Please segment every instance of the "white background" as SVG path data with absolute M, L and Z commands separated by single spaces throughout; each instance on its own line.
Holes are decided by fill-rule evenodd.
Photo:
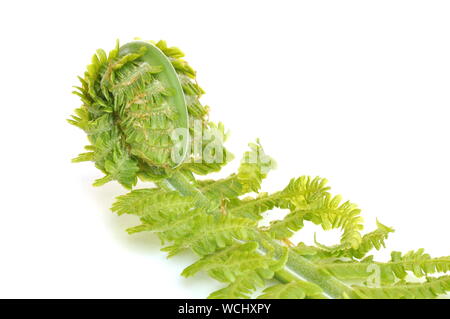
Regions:
M 91 186 L 93 180 L 101 176 L 91 163 L 71 164 L 69 160 L 80 152 L 87 141 L 83 132 L 64 121 L 80 103 L 71 91 L 97 48 L 112 49 L 116 38 L 124 43 L 136 37 L 155 40 L 163 39 L 187 52 L 187 59 L 198 72 L 198 81 L 207 92 L 203 101 L 212 107 L 211 119 L 223 121 L 232 133 L 228 147 L 239 157 L 249 141 L 260 138 L 267 152 L 277 159 L 279 168 L 271 174 L 264 187 L 269 191 L 284 187 L 292 176 L 319 175 L 327 178 L 334 190 L 361 206 L 369 231 L 374 225 L 376 218 L 397 230 L 388 241 L 388 251 L 378 255 L 388 259 L 390 250 L 405 251 L 422 247 L 434 256 L 449 255 L 450 189 L 449 113 L 450 99 L 450 2 L 444 1 L 114 1 L 4 1 L 0 6 L 0 60 L 1 142 L 0 297 L 204 298 L 219 285 L 203 275 L 186 280 L 178 275 L 194 258 L 188 254 L 167 260 L 160 249 L 158 239 L 148 234 L 129 236 L 122 230 L 138 222 L 132 217 L 117 217 L 108 211 L 114 197 L 125 192 L 113 182 L 97 189 Z M 299 239 L 311 243 L 315 228 L 305 230 Z M 319 232 L 318 239 L 325 243 L 339 234 Z M 225 171 L 230 172 L 238 165 L 236 160 Z

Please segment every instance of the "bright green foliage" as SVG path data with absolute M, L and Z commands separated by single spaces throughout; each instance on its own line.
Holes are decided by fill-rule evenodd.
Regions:
M 194 172 L 198 174 L 206 174 L 220 169 L 232 157 L 224 148 L 219 162 L 214 160 L 210 163 L 196 162 L 196 158 L 205 154 L 212 140 L 221 146 L 223 141 L 214 139 L 214 131 L 219 136 L 224 133 L 223 125 L 216 125 L 207 120 L 208 108 L 200 103 L 199 99 L 203 92 L 195 80 L 195 71 L 181 58 L 185 55 L 177 48 L 169 48 L 163 40 L 153 45 L 143 42 L 132 42 L 120 48 L 118 44 L 108 55 L 102 50 L 97 51 L 83 78 L 79 78 L 81 84 L 74 93 L 80 96 L 83 105 L 76 110 L 69 122 L 85 131 L 91 144 L 86 147 L 90 152 L 80 154 L 74 161 L 94 161 L 97 168 L 104 172 L 106 176 L 96 181 L 94 185 L 98 186 L 115 179 L 128 189 L 134 186 L 139 178 L 154 181 L 173 174 L 173 167 L 179 164 L 173 161 L 172 155 L 175 145 L 172 135 L 175 129 L 188 128 L 190 140 L 194 146 L 196 138 L 194 130 L 196 123 L 200 123 L 200 130 L 203 137 L 198 143 L 198 147 L 189 147 L 187 156 L 183 164 L 176 169 L 182 172 Z M 179 103 L 183 103 L 189 117 L 183 123 L 183 113 L 180 109 Z M 163 59 L 155 57 L 156 47 L 166 55 Z M 180 90 L 184 95 L 177 94 L 177 84 Z
M 317 177 L 313 179 L 308 176 L 303 176 L 296 179 L 292 179 L 284 190 L 280 193 L 280 200 L 281 206 L 292 209 L 308 207 L 310 205 L 321 199 L 324 195 L 328 194 L 329 187 L 326 186 L 328 180 Z
M 227 201 L 227 211 L 231 214 L 238 216 L 242 216 L 250 219 L 259 220 L 263 218 L 261 214 L 274 208 L 277 203 L 273 196 L 266 194 L 268 193 L 261 192 L 255 197 L 246 197 L 242 199 L 231 199 Z
M 163 251 L 167 251 L 170 256 L 174 255 L 184 249 L 190 248 L 195 252 L 202 256 L 215 252 L 217 249 L 226 247 L 232 244 L 237 240 L 252 240 L 256 239 L 255 224 L 253 221 L 246 219 L 229 216 L 220 216 L 202 214 L 191 220 L 189 231 L 180 234 L 173 240 L 173 244 L 164 248 Z
M 284 219 L 272 222 L 269 231 L 274 238 L 279 239 L 289 238 L 294 235 L 294 233 L 303 228 L 304 224 L 304 218 L 305 214 L 301 211 L 293 211 L 284 217 Z
M 421 249 L 416 252 L 412 251 L 403 256 L 398 252 L 393 252 L 391 261 L 382 263 L 373 261 L 373 256 L 369 256 L 361 260 L 351 260 L 327 256 L 327 252 L 322 252 L 314 247 L 309 247 L 309 252 L 305 245 L 301 245 L 296 251 L 304 255 L 317 256 L 311 259 L 315 262 L 317 268 L 325 271 L 342 280 L 358 281 L 363 282 L 369 280 L 376 270 L 378 272 L 377 276 L 381 283 L 387 284 L 391 284 L 399 280 L 404 280 L 409 273 L 419 278 L 425 276 L 437 273 L 442 273 L 450 271 L 450 257 L 432 258 Z
M 220 170 L 232 157 L 223 147 L 225 132 L 223 125 L 211 123 L 207 118 L 208 110 L 199 100 L 204 92 L 195 81 L 195 72 L 182 58 L 185 54 L 161 41 L 152 45 L 142 42 L 133 42 L 122 47 L 118 45 L 107 55 L 102 49 L 96 52 L 76 92 L 83 102 L 69 121 L 87 133 L 90 144 L 74 161 L 92 161 L 106 175 L 94 183 L 99 186 L 114 179 L 127 188 L 132 188 L 139 179 L 155 182 L 153 188 L 137 189 L 118 197 L 112 208 L 114 213 L 136 215 L 141 223 L 127 230 L 130 234 L 143 231 L 154 232 L 160 239 L 169 257 L 190 249 L 199 258 L 181 273 L 187 278 L 203 271 L 219 282 L 224 283 L 224 287 L 212 293 L 209 298 L 250 298 L 259 289 L 264 290 L 258 298 L 281 298 L 294 299 L 317 298 L 434 298 L 450 291 L 450 277 L 442 274 L 450 272 L 450 257 L 432 258 L 421 249 L 403 254 L 394 251 L 389 262 L 377 262 L 369 252 L 383 248 L 393 229 L 378 222 L 376 230 L 363 234 L 362 214 L 356 205 L 331 194 L 325 178 L 303 176 L 292 179 L 284 189 L 270 194 L 261 190 L 263 180 L 275 165 L 274 160 L 265 154 L 259 141 L 250 144 L 236 173 L 221 179 L 199 179 L 198 175 L 206 175 Z M 324 230 L 339 229 L 342 233 L 340 241 L 331 247 L 316 242 L 313 246 L 301 242 L 295 245 L 288 240 L 309 222 L 318 225 Z M 180 127 L 188 129 L 191 143 L 184 162 L 176 164 L 168 154 L 174 143 L 169 137 L 169 131 Z M 266 227 L 260 226 L 260 221 L 269 213 L 276 214 L 281 209 L 288 213 Z M 183 122 L 183 106 L 187 112 L 186 123 Z M 221 159 L 217 161 L 205 160 L 209 158 Z M 157 60 L 153 53 L 161 54 Z
M 223 197 L 229 199 L 235 199 L 242 195 L 252 192 L 257 192 L 261 186 L 262 179 L 266 177 L 267 173 L 273 168 L 275 164 L 273 159 L 266 155 L 261 145 L 257 142 L 256 144 L 250 143 L 250 150 L 245 153 L 238 170 L 238 174 L 233 174 L 224 179 L 216 180 L 218 181 L 212 180 L 196 181 L 200 186 L 200 190 L 206 195 L 211 198 L 218 198 Z
M 301 280 L 297 280 L 284 284 L 277 284 L 269 287 L 264 290 L 263 294 L 258 297 L 258 299 L 320 299 L 325 298 L 322 293 L 322 289 L 318 286 L 314 284 Z
M 144 217 L 149 218 L 158 214 L 167 212 L 171 214 L 175 214 L 182 213 L 191 208 L 193 204 L 193 200 L 191 197 L 181 196 L 177 191 L 168 191 L 157 188 L 151 189 L 142 189 L 134 190 L 125 195 L 118 197 L 116 202 L 113 204 L 112 211 L 118 213 L 119 215 L 126 214 L 132 214 Z
M 367 253 L 373 249 L 379 250 L 383 247 L 385 247 L 385 241 L 388 237 L 389 233 L 395 232 L 392 228 L 386 226 L 377 221 L 377 228 L 375 231 L 368 233 L 363 236 L 360 244 L 358 248 L 356 249 L 353 248 L 344 253 L 357 258 L 363 258 Z
M 343 234 L 341 240 L 341 244 L 334 248 L 334 250 L 343 250 L 351 248 L 355 249 L 359 247 L 362 240 L 359 232 L 363 227 L 361 223 L 360 210 L 353 204 L 349 202 L 341 203 L 341 197 L 329 194 L 326 186 L 326 180 L 318 178 L 312 179 L 308 177 L 300 177 L 302 178 L 292 180 L 286 188 L 281 192 L 274 195 L 278 203 L 277 207 L 287 207 L 291 211 L 284 219 L 276 221 L 272 223 L 269 230 L 275 238 L 279 239 L 291 237 L 294 233 L 302 228 L 304 221 L 310 221 L 317 225 L 321 225 L 324 230 L 339 228 L 343 230 Z
M 203 257 L 198 261 L 188 267 L 183 271 L 182 275 L 188 277 L 193 275 L 200 271 L 207 271 L 212 278 L 225 283 L 229 283 L 228 286 L 213 293 L 210 297 L 223 298 L 247 298 L 257 287 L 264 287 L 266 280 L 273 278 L 275 271 L 282 269 L 286 263 L 287 257 L 287 251 L 278 259 L 274 259 L 273 256 L 261 254 L 257 251 L 258 245 L 254 242 L 250 242 L 243 244 L 233 244 L 214 253 Z
M 426 282 L 414 283 L 410 283 L 402 281 L 390 286 L 385 286 L 374 288 L 355 286 L 354 289 L 355 293 L 361 298 L 382 299 L 431 299 L 450 291 L 450 276 L 442 276 L 437 278 L 427 278 Z
M 274 160 L 265 154 L 258 140 L 256 144 L 249 143 L 250 151 L 245 152 L 240 166 L 237 174 L 237 178 L 239 182 L 243 185 L 243 193 L 252 192 L 258 192 L 261 186 L 262 181 L 267 175 L 270 170 L 276 166 Z
M 407 271 L 412 272 L 416 277 L 420 277 L 438 272 L 446 272 L 450 271 L 450 256 L 438 258 L 431 258 L 430 255 L 424 253 L 424 249 L 420 249 L 416 251 L 411 251 L 402 256 L 401 252 L 392 252 L 391 257 L 392 270 L 393 270 L 398 278 L 403 278 L 407 275 Z

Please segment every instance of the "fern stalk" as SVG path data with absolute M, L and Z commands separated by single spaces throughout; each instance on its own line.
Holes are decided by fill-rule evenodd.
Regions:
M 317 269 L 314 264 L 309 261 L 301 256 L 297 255 L 295 252 L 291 252 L 288 260 L 287 265 L 292 271 L 294 271 L 306 280 L 314 283 L 320 287 L 329 296 L 335 298 L 341 298 L 345 297 L 354 298 L 356 297 L 353 291 L 346 285 L 332 276 Z
M 322 271 L 317 267 L 312 262 L 298 254 L 294 250 L 290 250 L 289 255 L 284 268 L 274 273 L 274 279 L 278 280 L 281 283 L 286 284 L 300 280 L 306 280 L 315 284 L 322 289 L 324 293 L 333 298 L 341 298 L 346 297 L 353 298 L 357 298 L 351 288 L 326 272 Z M 281 255 L 284 247 L 275 240 L 269 238 L 264 234 L 262 236 L 263 240 L 270 243 L 271 248 L 275 249 L 277 255 Z

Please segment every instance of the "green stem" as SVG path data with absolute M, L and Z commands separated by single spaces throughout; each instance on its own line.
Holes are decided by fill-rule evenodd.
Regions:
M 312 262 L 295 252 L 294 250 L 290 249 L 287 263 L 285 269 L 276 272 L 275 279 L 283 283 L 287 283 L 297 279 L 303 279 L 319 286 L 329 296 L 333 298 L 357 298 L 352 289 L 328 273 L 322 270 L 319 270 Z M 274 249 L 276 255 L 280 255 L 283 249 L 282 245 L 267 236 L 262 235 L 262 241 L 260 241 L 260 247 L 264 249 L 264 245 L 261 242 L 263 241 L 269 244 Z M 297 274 L 300 278 L 296 278 Z
M 197 203 L 197 207 L 208 207 L 210 200 L 197 188 L 180 172 L 176 171 L 175 173 L 166 179 L 169 184 L 183 195 L 196 197 L 198 199 Z
M 287 267 L 291 270 L 299 275 L 306 280 L 316 284 L 322 288 L 325 293 L 331 297 L 336 298 L 356 298 L 356 296 L 350 287 L 349 287 L 334 277 L 327 273 L 318 269 L 312 262 L 302 256 L 291 250 L 288 258 Z

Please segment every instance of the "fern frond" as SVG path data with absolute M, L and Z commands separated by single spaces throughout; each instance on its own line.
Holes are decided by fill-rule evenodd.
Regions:
M 213 292 L 208 297 L 208 299 L 248 299 L 253 292 L 257 289 L 265 285 L 265 280 L 260 277 L 257 273 L 250 271 L 247 272 L 238 277 L 226 287 Z
M 128 229 L 126 231 L 130 234 L 143 231 L 150 231 L 156 233 L 160 239 L 162 244 L 174 241 L 189 235 L 193 231 L 192 227 L 195 227 L 194 219 L 198 217 L 203 211 L 199 209 L 195 210 L 181 211 L 175 214 L 172 212 L 161 212 L 154 214 L 151 216 L 142 217 L 141 220 L 142 224 Z M 169 254 L 171 257 L 173 254 Z
M 362 239 L 359 231 L 363 229 L 362 220 L 360 216 L 360 210 L 353 204 L 347 201 L 348 202 L 341 203 L 341 197 L 339 196 L 332 197 L 330 194 L 326 194 L 323 198 L 314 202 L 306 208 L 302 209 L 305 213 L 304 219 L 319 225 L 325 230 L 340 228 L 343 232 L 341 239 L 341 243 L 337 249 L 347 249 L 351 248 L 358 249 Z
M 295 232 L 301 229 L 304 225 L 304 221 L 305 213 L 302 211 L 294 211 L 287 214 L 282 220 L 278 220 L 271 222 L 270 226 L 268 231 L 270 235 L 277 239 L 283 239 L 291 237 Z
M 347 256 L 351 256 L 355 257 L 359 259 L 364 257 L 367 253 L 373 249 L 379 250 L 383 247 L 385 247 L 385 241 L 388 237 L 390 233 L 394 232 L 394 229 L 386 226 L 381 223 L 377 220 L 377 229 L 369 233 L 365 234 L 362 238 L 360 245 L 357 249 L 352 248 L 344 254 Z
M 416 251 L 410 251 L 403 255 L 399 252 L 391 252 L 391 259 L 390 263 L 393 271 L 398 278 L 403 278 L 406 276 L 408 271 L 412 272 L 416 277 L 421 277 L 438 272 L 450 272 L 450 256 L 437 258 L 433 258 L 428 254 L 424 253 L 424 249 L 420 249 Z
M 277 195 L 270 195 L 261 191 L 256 198 L 252 197 L 246 197 L 242 199 L 231 199 L 227 201 L 226 210 L 227 212 L 236 216 L 239 216 L 256 220 L 262 219 L 261 214 L 274 208 L 277 204 Z
M 203 176 L 207 175 L 211 173 L 218 172 L 222 169 L 222 167 L 228 163 L 233 157 L 230 153 L 226 153 L 223 158 L 224 158 L 223 162 L 218 162 L 208 163 L 204 161 L 200 162 L 193 162 L 192 158 L 187 162 L 182 164 L 180 170 L 186 171 L 187 172 L 191 172 L 197 175 Z
M 285 190 L 273 196 L 278 197 L 278 206 L 283 207 L 290 208 L 291 212 L 284 217 L 284 219 L 272 222 L 269 231 L 275 238 L 279 239 L 291 237 L 294 233 L 302 228 L 305 220 L 321 226 L 325 230 L 340 228 L 343 232 L 341 239 L 341 244 L 333 248 L 334 250 L 358 249 L 361 243 L 362 239 L 359 231 L 363 228 L 360 210 L 353 204 L 349 202 L 341 203 L 341 196 L 332 197 L 327 191 L 328 190 L 325 186 L 326 181 L 318 179 L 311 180 L 306 177 L 291 181 L 291 182 Z
M 278 260 L 274 259 L 269 255 L 263 255 L 257 251 L 257 244 L 253 242 L 243 244 L 235 245 L 215 252 L 202 258 L 198 261 L 187 268 L 183 272 L 183 276 L 190 276 L 201 270 L 206 271 L 214 278 L 221 282 L 232 282 L 238 277 L 251 270 L 257 271 L 263 278 L 268 279 L 272 278 L 275 271 L 283 267 L 286 261 L 287 256 L 285 255 Z
M 203 194 L 212 199 L 223 198 L 231 199 L 236 198 L 242 194 L 242 185 L 237 179 L 235 174 L 234 174 L 226 178 L 217 180 L 208 180 L 198 181 L 197 183 L 199 187 Z
M 316 264 L 317 269 L 326 271 L 338 279 L 345 281 L 355 281 L 364 282 L 371 278 L 385 284 L 391 284 L 395 282 L 396 278 L 389 264 L 377 263 L 373 261 L 373 255 L 361 261 L 344 261 L 334 258 L 329 258 L 317 261 Z
M 403 256 L 398 252 L 393 252 L 391 261 L 383 263 L 374 261 L 372 255 L 360 261 L 345 261 L 335 258 L 324 259 L 316 262 L 317 267 L 330 273 L 337 278 L 344 280 L 367 280 L 369 276 L 376 275 L 382 283 L 391 283 L 395 282 L 396 278 L 403 279 L 411 272 L 415 276 L 420 278 L 435 273 L 444 273 L 450 271 L 450 257 L 431 258 L 430 255 L 426 254 L 421 250 L 408 252 Z
M 157 188 L 153 188 L 151 189 L 142 189 L 134 190 L 125 195 L 118 196 L 111 209 L 111 210 L 119 215 L 126 214 L 131 214 L 143 217 L 147 217 L 149 219 L 161 212 L 175 214 L 186 211 L 189 211 L 192 207 L 195 200 L 194 198 L 187 196 L 183 196 L 175 191 L 167 191 Z
M 306 258 L 311 259 L 316 259 L 327 258 L 334 257 L 329 255 L 328 252 L 316 246 L 313 246 L 307 245 L 303 242 L 299 242 L 297 245 L 291 248 L 293 250 L 298 254 Z
M 298 280 L 283 284 L 277 284 L 266 288 L 260 296 L 258 296 L 258 299 L 321 299 L 326 298 L 323 294 L 322 289 L 318 286 L 312 283 L 300 280 Z
M 242 158 L 241 164 L 238 170 L 237 178 L 242 185 L 244 194 L 252 191 L 256 192 L 260 189 L 262 181 L 267 175 L 269 171 L 275 167 L 275 162 L 270 156 L 266 155 L 261 145 L 257 139 L 256 143 L 250 143 L 249 146 L 251 150 L 244 153 L 243 160 Z
M 281 220 L 277 220 L 272 222 L 268 231 L 274 238 L 279 239 L 288 238 L 303 227 L 303 222 L 307 213 L 307 208 L 311 207 L 312 204 L 319 201 L 328 194 L 329 187 L 326 186 L 327 181 L 317 177 L 313 179 L 307 176 L 303 176 L 296 179 L 292 179 L 286 187 L 280 192 L 275 193 L 268 196 L 268 201 L 265 202 L 266 206 L 271 209 L 274 207 L 288 208 L 292 211 Z
M 183 270 L 181 275 L 185 277 L 190 277 L 201 271 L 212 271 L 213 277 L 222 282 L 227 282 L 232 281 L 236 278 L 232 274 L 232 267 L 223 269 L 225 266 L 223 261 L 230 260 L 232 256 L 235 260 L 236 255 L 240 256 L 252 254 L 256 252 L 258 245 L 255 241 L 242 244 L 234 244 L 226 248 L 219 250 L 214 253 L 204 256 L 194 263 Z M 220 270 L 215 273 L 214 269 Z M 256 256 L 260 259 L 260 254 Z
M 191 196 L 183 196 L 175 191 L 167 191 L 157 188 L 153 189 L 141 189 L 132 191 L 125 195 L 119 196 L 113 205 L 112 210 L 120 215 L 123 214 L 132 214 L 140 216 L 142 224 L 128 229 L 127 230 L 130 234 L 143 231 L 150 231 L 156 233 L 163 243 L 172 241 L 187 236 L 194 231 L 193 227 L 197 227 L 193 221 L 203 210 L 199 209 L 193 209 L 196 202 L 196 198 Z
M 81 153 L 76 157 L 72 159 L 72 162 L 77 163 L 77 162 L 92 161 L 95 159 L 95 153 L 93 152 L 87 152 L 85 153 Z
M 421 249 L 403 254 L 394 251 L 389 262 L 377 262 L 368 252 L 383 247 L 393 229 L 377 222 L 377 229 L 362 236 L 362 220 L 358 206 L 331 195 L 325 179 L 305 176 L 291 180 L 283 190 L 269 194 L 261 191 L 262 182 L 275 164 L 274 160 L 266 155 L 259 141 L 249 144 L 250 150 L 245 153 L 237 172 L 219 180 L 210 179 L 199 181 L 196 176 L 217 172 L 233 157 L 223 145 L 228 135 L 223 124 L 210 122 L 208 118 L 209 107 L 199 101 L 204 92 L 195 79 L 196 71 L 183 59 L 184 53 L 176 47 L 170 47 L 162 40 L 154 46 L 144 42 L 132 42 L 120 47 L 118 41 L 109 54 L 100 49 L 96 52 L 74 92 L 80 98 L 82 105 L 68 121 L 86 132 L 90 144 L 73 162 L 92 161 L 105 175 L 95 181 L 96 187 L 114 179 L 127 188 L 135 186 L 138 179 L 154 182 L 157 187 L 137 190 L 118 197 L 111 210 L 119 214 L 130 214 L 138 216 L 141 224 L 128 229 L 129 234 L 145 231 L 152 232 L 160 238 L 169 257 L 185 250 L 192 250 L 199 258 L 184 270 L 182 275 L 188 277 L 203 271 L 227 286 L 211 294 L 209 298 L 249 298 L 258 288 L 266 288 L 259 298 L 343 298 L 433 298 L 450 290 L 450 275 L 430 279 L 430 275 L 450 272 L 450 257 L 433 258 Z M 326 246 L 315 241 L 314 247 L 301 243 L 294 247 L 287 239 L 302 228 L 305 220 L 321 226 L 323 230 L 340 229 L 342 234 L 339 244 Z M 264 213 L 275 208 L 285 209 L 289 211 L 285 217 L 271 223 L 269 227 L 257 227 Z M 176 128 L 183 129 L 182 141 L 172 140 Z M 406 281 L 407 275 L 425 280 L 419 283 Z M 268 281 L 273 279 L 282 283 L 267 287 Z M 184 150 L 173 149 L 179 141 Z M 182 159 L 176 160 L 173 155 L 180 155 Z
M 287 259 L 287 249 L 279 259 L 275 259 L 270 255 L 264 255 L 257 251 L 258 245 L 254 242 L 249 242 L 244 244 L 235 244 L 227 248 L 219 250 L 209 255 L 203 257 L 198 261 L 185 269 L 182 274 L 187 277 L 191 276 L 200 271 L 206 271 L 213 278 L 221 282 L 230 283 L 228 286 L 213 293 L 210 297 L 219 298 L 248 298 L 250 294 L 256 289 L 265 285 L 266 280 L 271 279 L 276 271 L 284 267 Z
M 118 41 L 115 48 L 107 55 L 101 48 L 96 53 L 74 93 L 79 96 L 83 104 L 68 122 L 86 131 L 94 153 L 88 157 L 106 176 L 96 181 L 96 186 L 112 180 L 117 180 L 128 189 L 136 185 L 137 177 L 153 181 L 172 175 L 172 168 L 180 163 L 174 163 L 172 153 L 175 143 L 172 139 L 172 134 L 175 128 L 188 128 L 189 124 L 196 120 L 200 122 L 205 133 L 215 130 L 223 130 L 223 124 L 216 125 L 206 119 L 208 108 L 200 103 L 199 99 L 203 92 L 195 80 L 195 71 L 181 58 L 182 54 L 177 48 L 169 48 L 163 41 L 156 44 L 167 55 L 167 59 L 161 58 L 147 59 L 153 51 L 149 45 L 142 42 L 133 42 L 120 47 Z M 224 154 L 223 161 L 212 163 L 203 161 L 181 164 L 179 170 L 182 173 L 195 171 L 199 174 L 205 174 L 220 170 L 232 157 L 222 145 L 223 141 L 216 140 Z M 166 80 L 174 74 L 173 69 L 167 66 L 163 60 L 174 65 L 178 79 L 172 81 Z M 205 139 L 201 150 L 204 154 L 212 140 Z M 181 105 L 181 100 L 186 102 L 187 118 Z M 178 89 L 173 87 L 178 81 L 182 85 Z M 84 154 L 75 161 L 87 159 Z M 192 159 L 191 155 L 188 149 L 188 159 Z M 121 155 L 113 154 L 115 149 Z M 158 168 L 163 169 L 153 174 Z M 189 131 L 192 140 L 193 132 Z
M 160 41 L 155 44 L 170 60 L 176 71 L 183 90 L 188 111 L 190 118 L 190 128 L 195 126 L 195 121 L 201 122 L 203 137 L 210 135 L 215 135 L 226 137 L 223 131 L 223 125 L 220 123 L 216 125 L 206 119 L 209 111 L 209 107 L 203 105 L 200 101 L 200 97 L 204 94 L 204 90 L 199 86 L 195 78 L 196 72 L 183 58 L 184 54 L 178 47 L 169 47 L 165 41 Z M 203 158 L 208 152 L 208 148 L 211 144 L 212 140 L 208 139 L 200 140 L 201 145 L 198 154 L 193 148 L 189 161 L 181 165 L 181 169 L 200 175 L 206 175 L 210 173 L 219 171 L 224 165 L 233 159 L 233 155 L 221 145 L 221 154 L 214 154 L 219 155 L 218 160 L 210 161 L 196 161 L 197 156 Z M 195 140 L 195 132 L 191 129 L 191 139 Z M 212 132 L 217 134 L 210 134 Z
M 249 143 L 250 151 L 245 152 L 243 157 L 237 174 L 232 174 L 226 178 L 213 181 L 211 180 L 197 181 L 202 192 L 207 196 L 211 198 L 222 198 L 233 199 L 238 197 L 251 191 L 258 191 L 261 185 L 262 179 L 265 178 L 269 170 L 273 167 L 274 163 L 272 159 L 265 154 L 259 142 L 257 144 Z
M 326 185 L 328 180 L 318 177 L 312 178 L 308 176 L 302 176 L 295 179 L 291 179 L 288 185 L 280 192 L 279 197 L 279 203 L 280 207 L 287 208 L 291 208 L 291 209 L 308 207 L 312 203 L 324 197 L 328 192 L 330 188 Z
M 365 257 L 367 253 L 373 249 L 379 250 L 385 246 L 385 241 L 388 237 L 390 233 L 395 231 L 391 228 L 386 226 L 377 221 L 377 229 L 364 235 L 358 248 L 350 248 L 346 245 L 340 244 L 332 246 L 328 246 L 321 244 L 315 239 L 315 243 L 318 249 L 320 249 L 320 255 L 328 257 L 342 257 L 355 258 L 360 259 Z
M 252 240 L 257 236 L 256 223 L 248 219 L 233 217 L 229 215 L 213 215 L 204 214 L 194 217 L 190 223 L 191 231 L 173 240 L 173 244 L 165 247 L 161 250 L 168 252 L 170 257 L 185 249 L 191 249 L 196 253 L 201 256 L 209 254 L 221 248 L 231 245 L 235 239 L 240 240 Z
M 354 291 L 360 298 L 381 299 L 432 299 L 449 291 L 450 291 L 450 276 L 442 276 L 437 278 L 427 278 L 426 282 L 414 283 L 410 283 L 402 281 L 392 286 L 385 286 L 377 288 L 373 288 L 358 286 L 354 286 Z
M 131 158 L 128 153 L 123 150 L 117 148 L 113 151 L 112 156 L 105 161 L 104 165 L 104 169 L 107 174 L 107 177 L 111 180 L 116 180 L 124 186 L 125 188 L 130 189 L 137 183 L 137 173 L 139 169 L 138 165 L 135 159 Z

